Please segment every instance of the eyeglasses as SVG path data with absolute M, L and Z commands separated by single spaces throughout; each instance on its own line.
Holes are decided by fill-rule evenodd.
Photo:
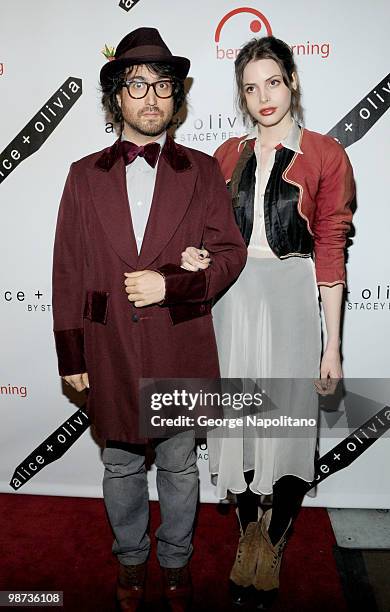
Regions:
M 122 85 L 126 88 L 131 98 L 138 99 L 142 99 L 148 94 L 150 87 L 152 87 L 156 96 L 160 98 L 169 98 L 173 96 L 175 88 L 174 82 L 170 80 L 161 80 L 150 83 L 143 81 L 134 79 L 132 80 L 125 80 Z

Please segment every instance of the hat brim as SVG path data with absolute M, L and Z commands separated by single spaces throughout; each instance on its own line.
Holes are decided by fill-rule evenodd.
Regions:
M 153 56 L 142 56 L 144 57 L 126 58 L 113 60 L 106 63 L 102 68 L 100 74 L 100 83 L 103 88 L 108 87 L 112 84 L 112 79 L 114 75 L 119 73 L 128 66 L 145 64 L 157 62 L 170 65 L 174 68 L 176 76 L 181 79 L 185 79 L 190 69 L 190 61 L 186 58 L 178 56 L 171 56 L 164 58 Z

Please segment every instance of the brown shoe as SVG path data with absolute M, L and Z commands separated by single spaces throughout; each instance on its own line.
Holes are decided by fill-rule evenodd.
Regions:
M 164 586 L 164 594 L 170 610 L 173 612 L 186 612 L 189 608 L 192 597 L 192 588 L 191 577 L 188 564 L 180 568 L 163 568 Z
M 268 530 L 271 521 L 272 513 L 272 509 L 270 509 L 264 514 L 261 526 L 260 543 L 258 560 L 257 564 L 255 577 L 253 583 L 254 587 L 259 591 L 266 591 L 277 590 L 279 587 L 279 574 L 283 553 L 287 540 L 287 534 L 291 524 L 291 519 L 285 531 L 277 543 L 273 545 L 269 537 Z
M 241 606 L 245 604 L 251 598 L 253 589 L 252 585 L 255 578 L 258 555 L 260 543 L 260 530 L 262 511 L 259 509 L 257 522 L 251 522 L 248 524 L 244 534 L 237 509 L 236 513 L 239 521 L 241 537 L 240 537 L 237 549 L 235 561 L 231 570 L 229 578 L 229 588 L 231 600 L 234 605 Z
M 119 570 L 116 595 L 119 608 L 121 611 L 132 612 L 137 612 L 140 608 L 144 595 L 144 588 L 146 576 L 146 562 L 136 565 L 124 565 L 120 563 Z

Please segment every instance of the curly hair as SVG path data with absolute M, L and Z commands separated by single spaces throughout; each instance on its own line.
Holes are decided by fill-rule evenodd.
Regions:
M 117 100 L 117 94 L 121 89 L 126 76 L 131 72 L 136 65 L 131 65 L 120 72 L 113 75 L 109 80 L 107 86 L 101 86 L 102 97 L 101 101 L 104 111 L 112 117 L 114 124 L 123 127 L 123 119 L 122 112 Z M 186 96 L 184 88 L 184 81 L 176 77 L 174 69 L 171 65 L 159 62 L 146 63 L 147 68 L 159 78 L 170 77 L 174 84 L 174 91 L 173 95 L 174 105 L 174 114 L 176 114 L 185 101 Z
M 292 114 L 299 123 L 303 123 L 303 109 L 301 105 L 301 93 L 297 70 L 291 49 L 285 42 L 272 36 L 255 38 L 244 45 L 238 54 L 235 63 L 236 95 L 236 103 L 238 108 L 242 113 L 247 124 L 249 118 L 254 125 L 256 123 L 249 114 L 246 102 L 243 84 L 243 76 L 244 70 L 249 62 L 264 59 L 272 59 L 279 65 L 282 75 L 285 84 L 291 92 L 291 104 L 290 109 Z M 293 86 L 293 75 L 295 75 L 295 89 Z

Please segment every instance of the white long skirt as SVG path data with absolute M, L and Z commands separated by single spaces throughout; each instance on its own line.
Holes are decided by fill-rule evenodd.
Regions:
M 319 375 L 321 348 L 321 322 L 313 260 L 309 258 L 292 257 L 286 259 L 266 258 L 262 259 L 250 258 L 237 281 L 213 308 L 213 315 L 222 377 L 261 380 L 260 385 L 266 386 L 273 403 L 277 405 L 280 413 L 294 418 L 309 417 L 318 418 L 318 398 L 313 382 Z M 297 437 L 296 431 L 289 433 L 287 428 L 281 437 L 269 436 L 266 432 L 257 436 L 225 432 L 222 437 L 220 431 L 214 430 L 208 434 L 209 465 L 211 473 L 216 475 L 216 494 L 219 499 L 225 499 L 227 492 L 240 493 L 247 489 L 244 472 L 254 469 L 254 477 L 250 487 L 254 493 L 268 495 L 272 493 L 273 484 L 284 475 L 295 475 L 310 483 L 314 476 L 314 459 L 317 440 L 317 431 L 312 429 L 302 437 Z M 284 385 L 277 384 L 276 378 L 288 379 Z

